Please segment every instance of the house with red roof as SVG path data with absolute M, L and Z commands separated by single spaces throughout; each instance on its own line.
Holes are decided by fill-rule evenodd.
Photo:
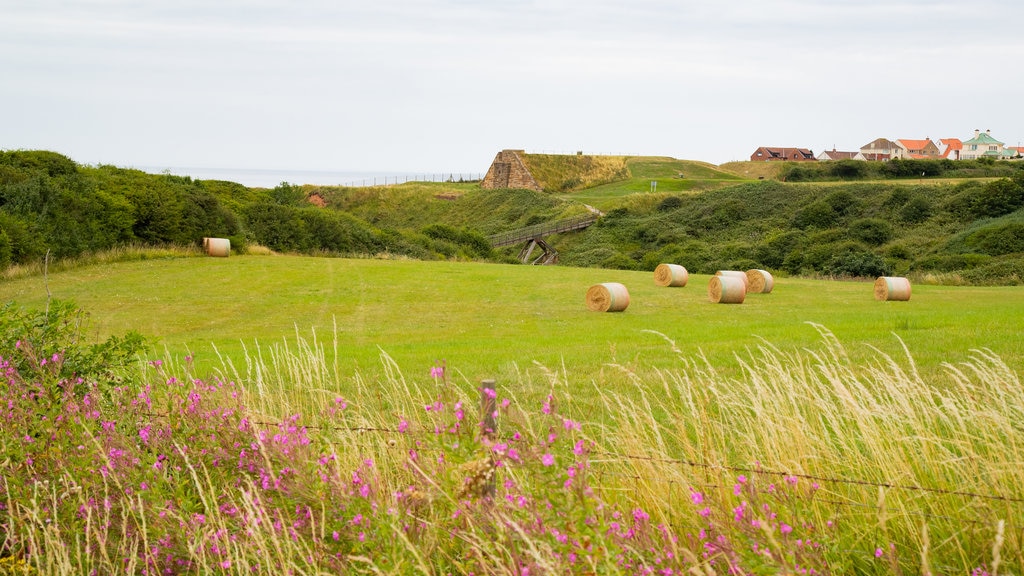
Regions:
M 940 157 L 946 159 L 959 160 L 963 149 L 963 143 L 960 139 L 954 138 L 939 139 L 938 145 Z
M 750 161 L 815 161 L 816 159 L 813 153 L 810 149 L 800 148 L 778 147 L 765 147 L 763 146 L 756 149 L 750 156 Z
M 940 157 L 940 152 L 938 147 L 929 137 L 922 140 L 904 139 L 898 139 L 896 143 L 898 147 L 897 152 L 895 157 L 902 158 L 925 159 L 934 159 Z

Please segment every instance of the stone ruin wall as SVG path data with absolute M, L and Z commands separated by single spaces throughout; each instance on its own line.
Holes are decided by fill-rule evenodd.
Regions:
M 527 189 L 542 192 L 542 188 L 531 174 L 522 160 L 520 154 L 525 154 L 524 150 L 501 150 L 496 156 L 482 182 L 481 187 L 485 189 Z

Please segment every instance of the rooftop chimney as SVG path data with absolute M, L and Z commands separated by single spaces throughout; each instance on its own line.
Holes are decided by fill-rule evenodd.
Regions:
M 978 138 L 980 135 L 980 130 L 976 129 L 975 130 L 975 138 Z

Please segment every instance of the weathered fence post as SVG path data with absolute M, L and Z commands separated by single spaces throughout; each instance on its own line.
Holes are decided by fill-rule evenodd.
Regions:
M 486 379 L 481 381 L 481 434 L 490 442 L 485 442 L 489 453 L 492 454 L 491 449 L 491 445 L 496 436 L 496 429 L 497 425 L 495 416 L 497 404 L 496 402 L 495 379 Z M 482 490 L 483 496 L 489 498 L 493 498 L 495 494 L 495 479 L 494 468 Z

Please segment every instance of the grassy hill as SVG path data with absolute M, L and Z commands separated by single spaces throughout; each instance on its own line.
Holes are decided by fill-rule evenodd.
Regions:
M 778 180 L 757 180 L 704 163 L 669 158 L 526 155 L 552 191 L 483 190 L 475 183 L 417 183 L 369 188 L 281 185 L 270 190 L 247 188 L 238 184 L 150 174 L 109 166 L 83 167 L 56 153 L 0 152 L 0 268 L 40 263 L 46 254 L 62 259 L 124 246 L 198 246 L 202 237 L 227 237 L 240 252 L 252 243 L 280 253 L 514 262 L 520 247 L 493 250 L 485 236 L 583 214 L 595 206 L 607 215 L 587 230 L 549 238 L 564 265 L 650 271 L 661 261 L 683 264 L 694 272 L 711 273 L 720 268 L 763 268 L 787 275 L 857 277 L 897 274 L 936 283 L 1019 284 L 1024 276 L 1024 169 L 1022 162 L 971 163 L 904 161 L 884 163 L 780 163 Z

